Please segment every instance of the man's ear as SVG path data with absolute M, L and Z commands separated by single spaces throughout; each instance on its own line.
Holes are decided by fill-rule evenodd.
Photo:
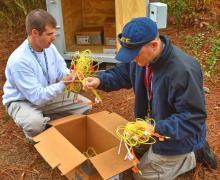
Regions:
M 156 40 L 154 40 L 149 43 L 151 43 L 151 47 L 154 49 L 155 49 L 159 46 L 159 42 Z
M 38 36 L 39 35 L 39 31 L 36 29 L 32 29 L 31 34 L 34 36 Z

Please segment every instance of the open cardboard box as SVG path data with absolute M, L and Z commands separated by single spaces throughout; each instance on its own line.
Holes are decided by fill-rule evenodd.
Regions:
M 84 162 L 89 161 L 94 167 L 98 173 L 98 178 L 96 177 L 95 179 L 108 179 L 128 169 L 133 166 L 132 162 L 128 160 L 124 160 L 126 153 L 126 149 L 122 146 L 120 154 L 118 156 L 118 149 L 120 141 L 115 132 L 118 126 L 126 124 L 127 122 L 124 118 L 114 113 L 110 113 L 106 111 L 101 112 L 88 115 L 72 115 L 50 122 L 51 127 L 40 134 L 34 137 L 34 141 L 36 142 L 35 147 L 37 150 L 48 163 L 52 168 L 57 167 L 61 172 L 64 175 L 69 179 L 72 179 L 74 177 L 76 169 L 80 167 Z M 88 158 L 82 152 L 86 152 L 89 147 L 94 148 L 97 154 L 94 157 Z

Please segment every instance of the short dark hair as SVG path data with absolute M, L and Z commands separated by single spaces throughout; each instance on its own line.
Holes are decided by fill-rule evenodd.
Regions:
M 50 14 L 46 11 L 42 9 L 35 9 L 28 13 L 28 15 L 26 17 L 26 22 L 25 20 L 26 26 L 26 31 L 28 35 L 30 35 L 32 30 L 35 29 L 36 29 L 40 32 L 40 36 L 45 30 L 45 28 L 47 25 L 52 27 L 55 28 L 57 24 L 55 18 Z

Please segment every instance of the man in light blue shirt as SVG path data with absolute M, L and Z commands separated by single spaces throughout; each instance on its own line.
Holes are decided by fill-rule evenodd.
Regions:
M 30 11 L 26 18 L 26 29 L 28 37 L 10 56 L 8 60 L 5 72 L 6 74 L 6 81 L 3 89 L 4 93 L 3 98 L 3 105 L 5 106 L 8 113 L 15 121 L 18 126 L 22 128 L 27 138 L 30 138 L 38 134 L 44 130 L 47 123 L 51 118 L 61 114 L 66 115 L 76 113 L 83 113 L 90 109 L 90 100 L 80 95 L 78 96 L 79 104 L 73 103 L 74 92 L 70 96 L 63 99 L 63 92 L 65 87 L 69 82 L 64 82 L 62 77 L 68 75 L 69 71 L 64 60 L 52 43 L 55 39 L 56 21 L 49 13 L 41 9 Z

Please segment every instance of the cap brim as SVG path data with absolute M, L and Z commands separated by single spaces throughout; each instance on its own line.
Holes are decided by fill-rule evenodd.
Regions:
M 141 48 L 142 47 L 135 49 L 130 49 L 123 47 L 122 46 L 117 54 L 116 53 L 115 59 L 123 63 L 128 63 L 134 60 L 134 59 L 138 54 Z

